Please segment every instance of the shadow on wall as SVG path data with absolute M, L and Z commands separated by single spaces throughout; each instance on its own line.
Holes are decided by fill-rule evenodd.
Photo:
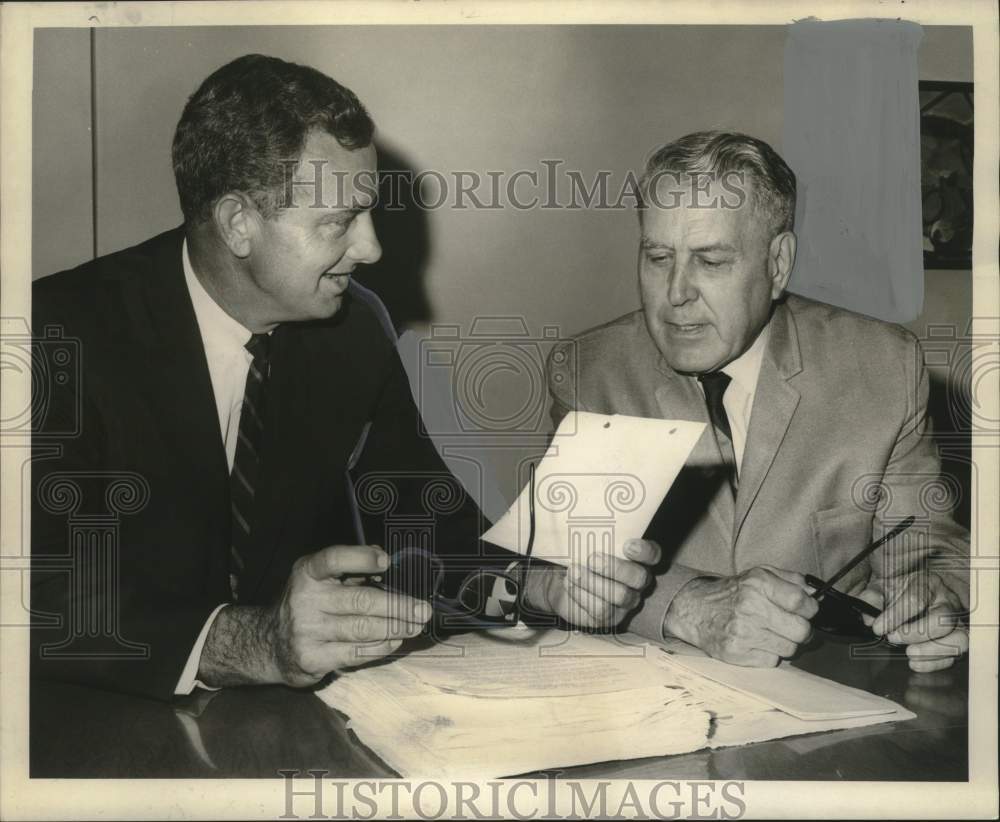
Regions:
M 410 164 L 403 156 L 392 149 L 378 144 L 380 179 L 379 201 L 373 213 L 375 229 L 382 247 L 382 257 L 377 263 L 358 269 L 357 279 L 360 283 L 376 292 L 386 305 L 397 330 L 431 321 L 431 312 L 426 295 L 424 279 L 430 248 L 430 236 L 426 210 L 418 206 L 412 183 L 415 173 Z

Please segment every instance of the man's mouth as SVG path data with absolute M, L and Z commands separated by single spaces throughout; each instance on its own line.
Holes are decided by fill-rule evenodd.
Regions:
M 325 280 L 331 282 L 342 290 L 346 290 L 349 284 L 351 272 L 326 272 L 321 276 L 321 280 Z
M 680 335 L 696 335 L 706 328 L 708 324 L 702 323 L 685 323 L 667 322 L 666 324 L 672 333 Z

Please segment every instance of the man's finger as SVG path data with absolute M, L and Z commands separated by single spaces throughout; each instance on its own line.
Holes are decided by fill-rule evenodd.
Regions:
M 768 631 L 798 645 L 806 641 L 812 632 L 812 626 L 807 618 L 792 613 L 765 599 L 758 600 L 763 603 L 763 607 L 752 620 L 759 630 Z
M 768 571 L 774 575 L 791 584 L 803 588 L 806 584 L 804 575 L 800 573 L 768 564 L 758 566 Z
M 324 593 L 320 609 L 323 613 L 335 616 L 370 616 L 422 624 L 431 618 L 432 610 L 430 603 L 402 594 L 392 593 L 370 586 L 341 586 Z
M 907 646 L 907 654 L 909 661 L 909 666 L 914 672 L 928 673 L 943 670 L 951 666 L 957 658 L 968 651 L 969 638 L 966 628 L 959 628 L 944 637 L 922 643 Z
M 925 585 L 920 584 L 919 580 L 913 584 L 908 579 L 901 591 L 891 598 L 888 604 L 872 626 L 875 634 L 879 636 L 885 636 L 891 633 L 901 626 L 924 613 L 930 604 L 930 594 Z
M 919 659 L 929 660 L 935 658 L 956 658 L 967 652 L 969 642 L 967 629 L 959 628 L 952 631 L 944 636 L 924 642 L 912 644 L 907 647 L 907 655 L 912 661 Z
M 401 646 L 403 640 L 393 639 L 370 643 L 318 642 L 312 643 L 299 659 L 298 664 L 304 670 L 317 677 L 321 677 L 328 672 L 362 664 L 393 652 Z
M 756 645 L 757 650 L 767 653 L 772 653 L 782 658 L 790 658 L 795 654 L 798 648 L 798 643 L 772 631 L 764 631 L 761 636 Z
M 618 607 L 629 609 L 638 604 L 639 598 L 638 592 L 616 580 L 606 577 L 587 568 L 576 567 L 571 570 L 569 577 L 571 588 L 577 586 L 592 597 Z
M 594 619 L 583 600 L 589 596 L 576 585 L 570 582 L 568 575 L 563 581 L 563 588 L 567 601 L 567 611 L 566 618 L 571 624 L 579 626 L 590 626 L 594 624 Z
M 640 539 L 632 539 L 626 541 L 624 545 L 624 551 L 627 557 L 632 560 L 647 565 L 654 565 L 659 562 L 662 554 L 660 546 L 655 541 Z
M 931 609 L 921 616 L 902 625 L 890 632 L 885 637 L 890 643 L 904 645 L 916 644 L 936 640 L 949 635 L 956 629 L 954 615 L 950 607 L 943 605 Z
M 768 631 L 796 645 L 803 643 L 809 638 L 812 628 L 810 622 L 797 614 L 774 610 L 768 614 L 765 626 Z
M 320 580 L 340 577 L 346 574 L 379 574 L 385 571 L 389 564 L 389 556 L 378 546 L 362 545 L 335 545 L 320 550 L 305 558 L 304 567 L 309 576 L 316 580 Z
M 616 580 L 628 587 L 637 591 L 641 591 L 649 584 L 650 574 L 644 566 L 636 562 L 621 559 L 609 554 L 595 553 L 588 558 L 588 567 L 595 572 L 605 577 Z
M 758 649 L 752 649 L 744 653 L 724 659 L 732 664 L 748 667 L 775 667 L 780 661 L 780 657 L 775 653 Z
M 329 642 L 364 643 L 383 642 L 387 640 L 411 638 L 419 634 L 423 627 L 422 623 L 417 623 L 374 616 L 331 616 L 327 615 L 321 625 L 322 639 Z
M 817 601 L 807 594 L 803 581 L 802 585 L 772 573 L 763 584 L 762 590 L 770 601 L 786 612 L 808 619 L 815 615 L 819 607 Z
M 331 643 L 332 646 L 342 649 L 339 654 L 342 661 L 336 666 L 338 668 L 359 666 L 394 653 L 400 648 L 402 641 L 397 639 L 378 642 L 347 644 Z
M 880 590 L 872 588 L 867 588 L 857 595 L 857 598 L 871 605 L 880 611 L 884 609 L 884 595 Z M 861 617 L 864 624 L 869 627 L 873 626 L 876 618 L 867 614 L 862 613 Z
M 575 606 L 579 616 L 572 616 L 569 621 L 577 625 L 597 627 L 602 627 L 613 623 L 616 611 L 611 605 L 591 594 L 583 588 L 567 579 L 566 583 L 566 591 L 571 601 Z

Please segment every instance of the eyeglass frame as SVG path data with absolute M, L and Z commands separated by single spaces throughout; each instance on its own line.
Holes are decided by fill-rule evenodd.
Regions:
M 414 596 L 412 586 L 407 586 L 406 579 L 396 582 L 394 571 L 400 568 L 404 559 L 418 557 L 425 561 L 432 575 L 429 598 L 416 596 L 431 602 L 438 626 L 447 629 L 488 629 L 513 626 L 519 624 L 523 612 L 525 583 L 531 564 L 535 533 L 535 463 L 529 465 L 529 535 L 523 558 L 516 561 L 516 569 L 497 570 L 478 568 L 472 571 L 463 579 L 454 598 L 444 596 L 439 590 L 448 569 L 440 556 L 420 548 L 406 548 L 391 554 L 389 567 L 380 580 L 371 583 L 383 590 Z M 514 588 L 514 607 L 510 613 L 502 613 L 494 617 L 483 613 L 493 594 L 482 597 L 482 605 L 477 609 L 472 609 L 462 599 L 473 583 L 488 576 L 493 579 L 493 587 L 501 579 Z

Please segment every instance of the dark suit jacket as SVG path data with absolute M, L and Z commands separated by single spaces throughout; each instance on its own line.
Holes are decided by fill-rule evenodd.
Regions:
M 33 329 L 43 348 L 64 336 L 79 359 L 79 379 L 58 380 L 42 358 L 35 369 L 36 424 L 33 441 L 32 553 L 33 673 L 169 699 L 204 621 L 218 604 L 229 601 L 229 477 L 207 363 L 181 264 L 182 231 L 176 228 L 139 245 L 37 281 L 34 291 Z M 398 486 L 388 493 L 411 498 L 425 539 L 463 557 L 453 567 L 478 564 L 482 516 L 441 462 L 430 440 L 421 435 L 419 418 L 380 303 L 365 289 L 353 288 L 343 309 L 329 321 L 280 325 L 273 333 L 262 459 L 249 568 L 241 583 L 241 603 L 268 603 L 281 593 L 295 559 L 324 546 L 360 542 L 348 464 L 363 439 L 353 476 L 368 488 L 367 542 L 384 543 L 385 483 Z M 431 511 L 442 482 L 460 496 Z M 406 500 L 394 499 L 395 511 L 406 513 Z M 439 483 L 429 496 L 418 486 Z
M 762 563 L 828 578 L 875 537 L 909 514 L 918 518 L 914 527 L 858 566 L 836 586 L 856 594 L 870 582 L 934 566 L 962 596 L 968 597 L 968 533 L 951 519 L 950 507 L 956 502 L 941 479 L 939 458 L 927 415 L 928 380 L 918 339 L 901 327 L 790 294 L 774 309 L 768 343 L 762 360 L 735 502 L 719 468 L 723 460 L 709 428 L 705 431 L 646 534 L 660 542 L 665 552 L 655 587 L 630 625 L 633 631 L 660 639 L 663 620 L 674 594 L 695 575 L 732 575 Z M 670 370 L 647 330 L 641 310 L 585 332 L 552 353 L 548 367 L 555 423 L 570 409 L 657 418 L 708 421 L 705 399 L 694 378 Z

